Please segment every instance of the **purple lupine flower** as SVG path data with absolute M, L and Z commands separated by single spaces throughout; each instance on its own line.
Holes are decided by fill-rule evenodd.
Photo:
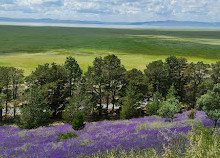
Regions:
M 211 120 L 207 119 L 205 113 L 201 111 L 197 111 L 196 118 L 195 120 L 188 120 L 187 116 L 188 112 L 185 112 L 176 116 L 174 123 L 169 122 L 165 122 L 165 119 L 155 116 L 149 116 L 141 118 L 137 118 L 128 120 L 108 121 L 104 121 L 95 123 L 88 123 L 83 130 L 75 131 L 79 137 L 65 140 L 58 142 L 56 140 L 60 132 L 66 133 L 67 132 L 75 132 L 69 124 L 47 127 L 42 127 L 30 130 L 26 130 L 10 126 L 0 126 L 0 157 L 49 157 L 53 158 L 74 157 L 82 157 L 91 156 L 95 153 L 104 153 L 107 151 L 114 150 L 119 153 L 122 150 L 129 151 L 150 148 L 154 148 L 161 153 L 163 144 L 167 145 L 171 142 L 182 144 L 177 147 L 184 151 L 184 146 L 188 142 L 184 137 L 180 137 L 180 133 L 186 133 L 192 129 L 191 123 L 196 124 L 200 122 L 204 124 L 206 127 L 210 127 L 214 124 Z M 165 138 L 169 136 L 169 141 Z

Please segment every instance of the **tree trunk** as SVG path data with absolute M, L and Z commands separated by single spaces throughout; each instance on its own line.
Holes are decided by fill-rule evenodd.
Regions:
M 101 85 L 99 85 L 99 105 L 100 103 L 99 112 L 99 116 L 103 115 L 102 114 L 102 94 Z
M 5 105 L 6 111 L 5 115 L 7 115 L 8 111 L 8 97 L 6 97 L 6 104 Z
M 15 120 L 16 110 L 16 102 L 14 102 L 14 118 Z
M 2 121 L 2 108 L 0 104 L 0 121 Z M 1 103 L 0 103 L 1 104 Z
M 6 95 L 5 108 L 5 115 L 9 114 L 8 113 L 8 98 L 9 100 L 8 91 L 8 84 L 6 90 Z
M 57 118 L 57 111 L 55 110 L 52 114 L 53 118 Z
M 16 107 L 17 101 L 16 103 L 17 95 L 17 89 L 18 87 L 16 83 L 14 81 L 13 88 L 13 93 L 14 107 L 14 111 L 13 116 L 14 114 L 14 118 L 15 120 L 16 111 Z
M 196 97 L 197 87 L 196 82 L 193 90 L 193 100 L 192 107 L 194 110 L 196 102 Z
M 109 95 L 107 95 L 106 98 L 106 117 L 108 115 L 109 103 Z
M 115 101 L 115 92 L 114 90 L 112 97 L 112 113 L 114 113 Z

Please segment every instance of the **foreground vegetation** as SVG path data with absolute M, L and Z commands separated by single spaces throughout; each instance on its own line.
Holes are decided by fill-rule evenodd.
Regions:
M 156 60 L 163 59 L 171 55 L 187 58 L 190 61 L 203 61 L 206 63 L 212 63 L 218 61 L 220 58 L 219 54 L 220 46 L 220 30 L 168 30 L 136 29 L 116 29 L 94 28 L 75 28 L 53 27 L 36 27 L 14 26 L 0 26 L 0 66 L 11 66 L 24 69 L 25 71 L 25 75 L 28 75 L 40 64 L 55 62 L 59 64 L 64 63 L 66 56 L 72 55 L 76 58 L 84 71 L 87 70 L 88 65 L 91 65 L 95 57 L 102 56 L 102 57 L 111 54 L 115 54 L 120 58 L 127 69 L 138 68 L 136 69 L 144 70 L 146 64 Z
M 165 119 L 155 116 L 149 116 L 142 118 L 127 120 L 105 121 L 94 123 L 87 123 L 84 129 L 75 132 L 69 124 L 45 127 L 30 130 L 26 130 L 15 127 L 7 126 L 0 126 L 0 157 L 49 157 L 53 158 L 66 157 L 89 157 L 102 158 L 106 157 L 110 158 L 117 157 L 122 158 L 127 157 L 131 158 L 142 157 L 154 157 L 158 158 L 163 157 L 168 158 L 173 157 L 184 157 L 189 158 L 194 157 L 205 158 L 210 157 L 217 158 L 220 154 L 220 133 L 219 129 L 215 129 L 210 128 L 213 123 L 211 120 L 207 119 L 205 113 L 201 111 L 197 111 L 195 120 L 188 119 L 188 112 L 176 115 L 174 122 L 165 122 Z M 63 137 L 63 133 L 67 133 L 68 137 Z

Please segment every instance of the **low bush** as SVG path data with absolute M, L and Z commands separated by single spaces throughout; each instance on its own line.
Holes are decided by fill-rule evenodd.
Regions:
M 20 117 L 16 119 L 16 123 L 22 128 L 28 129 L 37 128 L 41 126 L 45 126 L 48 125 L 50 120 L 49 121 L 50 112 L 44 110 L 44 109 L 33 106 L 32 106 L 27 105 L 21 108 L 21 113 Z
M 66 105 L 66 106 L 63 112 L 62 111 L 62 116 L 63 120 L 67 123 L 70 123 L 71 124 L 74 117 L 75 111 L 76 113 L 76 108 L 74 106 Z
M 80 130 L 84 128 L 85 124 L 84 125 L 85 118 L 84 114 L 81 112 L 76 112 L 72 123 L 72 128 L 75 130 Z
M 220 119 L 220 85 L 218 82 L 213 88 L 213 90 L 209 91 L 205 94 L 200 97 L 197 101 L 197 108 L 198 110 L 202 110 L 206 113 L 207 117 L 208 118 L 213 120 L 214 121 L 214 125 L 216 128 L 217 124 L 217 123 Z
M 157 101 L 151 101 L 147 104 L 146 109 L 148 114 L 151 115 L 157 115 L 158 113 L 159 107 L 159 103 L 161 102 Z
M 75 133 L 69 132 L 67 133 L 59 133 L 58 137 L 57 138 L 57 142 L 61 141 L 62 140 L 70 139 L 71 138 L 75 138 L 79 136 L 74 132 Z
M 155 92 L 157 93 L 154 93 L 153 98 L 153 100 L 149 101 L 147 105 L 146 106 L 147 113 L 150 115 L 158 115 L 158 112 L 161 100 L 163 100 L 160 98 L 162 98 L 161 94 L 159 92 Z
M 187 115 L 189 119 L 195 119 L 196 115 L 196 109 L 192 109 L 188 114 L 189 115 Z
M 178 100 L 174 98 L 170 98 L 172 99 L 169 99 L 165 101 L 161 102 L 161 106 L 158 111 L 159 115 L 165 118 L 170 118 L 172 121 L 172 123 L 175 115 L 175 114 L 179 112 L 180 110 L 180 104 Z

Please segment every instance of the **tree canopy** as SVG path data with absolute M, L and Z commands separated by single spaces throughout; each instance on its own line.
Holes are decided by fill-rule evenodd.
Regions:
M 215 123 L 215 127 L 216 125 L 218 120 L 220 120 L 220 85 L 219 83 L 214 86 L 213 90 L 209 91 L 205 94 L 201 96 L 202 97 L 198 99 L 197 104 L 197 108 L 201 110 L 205 111 L 206 114 L 208 118 L 213 119 Z

